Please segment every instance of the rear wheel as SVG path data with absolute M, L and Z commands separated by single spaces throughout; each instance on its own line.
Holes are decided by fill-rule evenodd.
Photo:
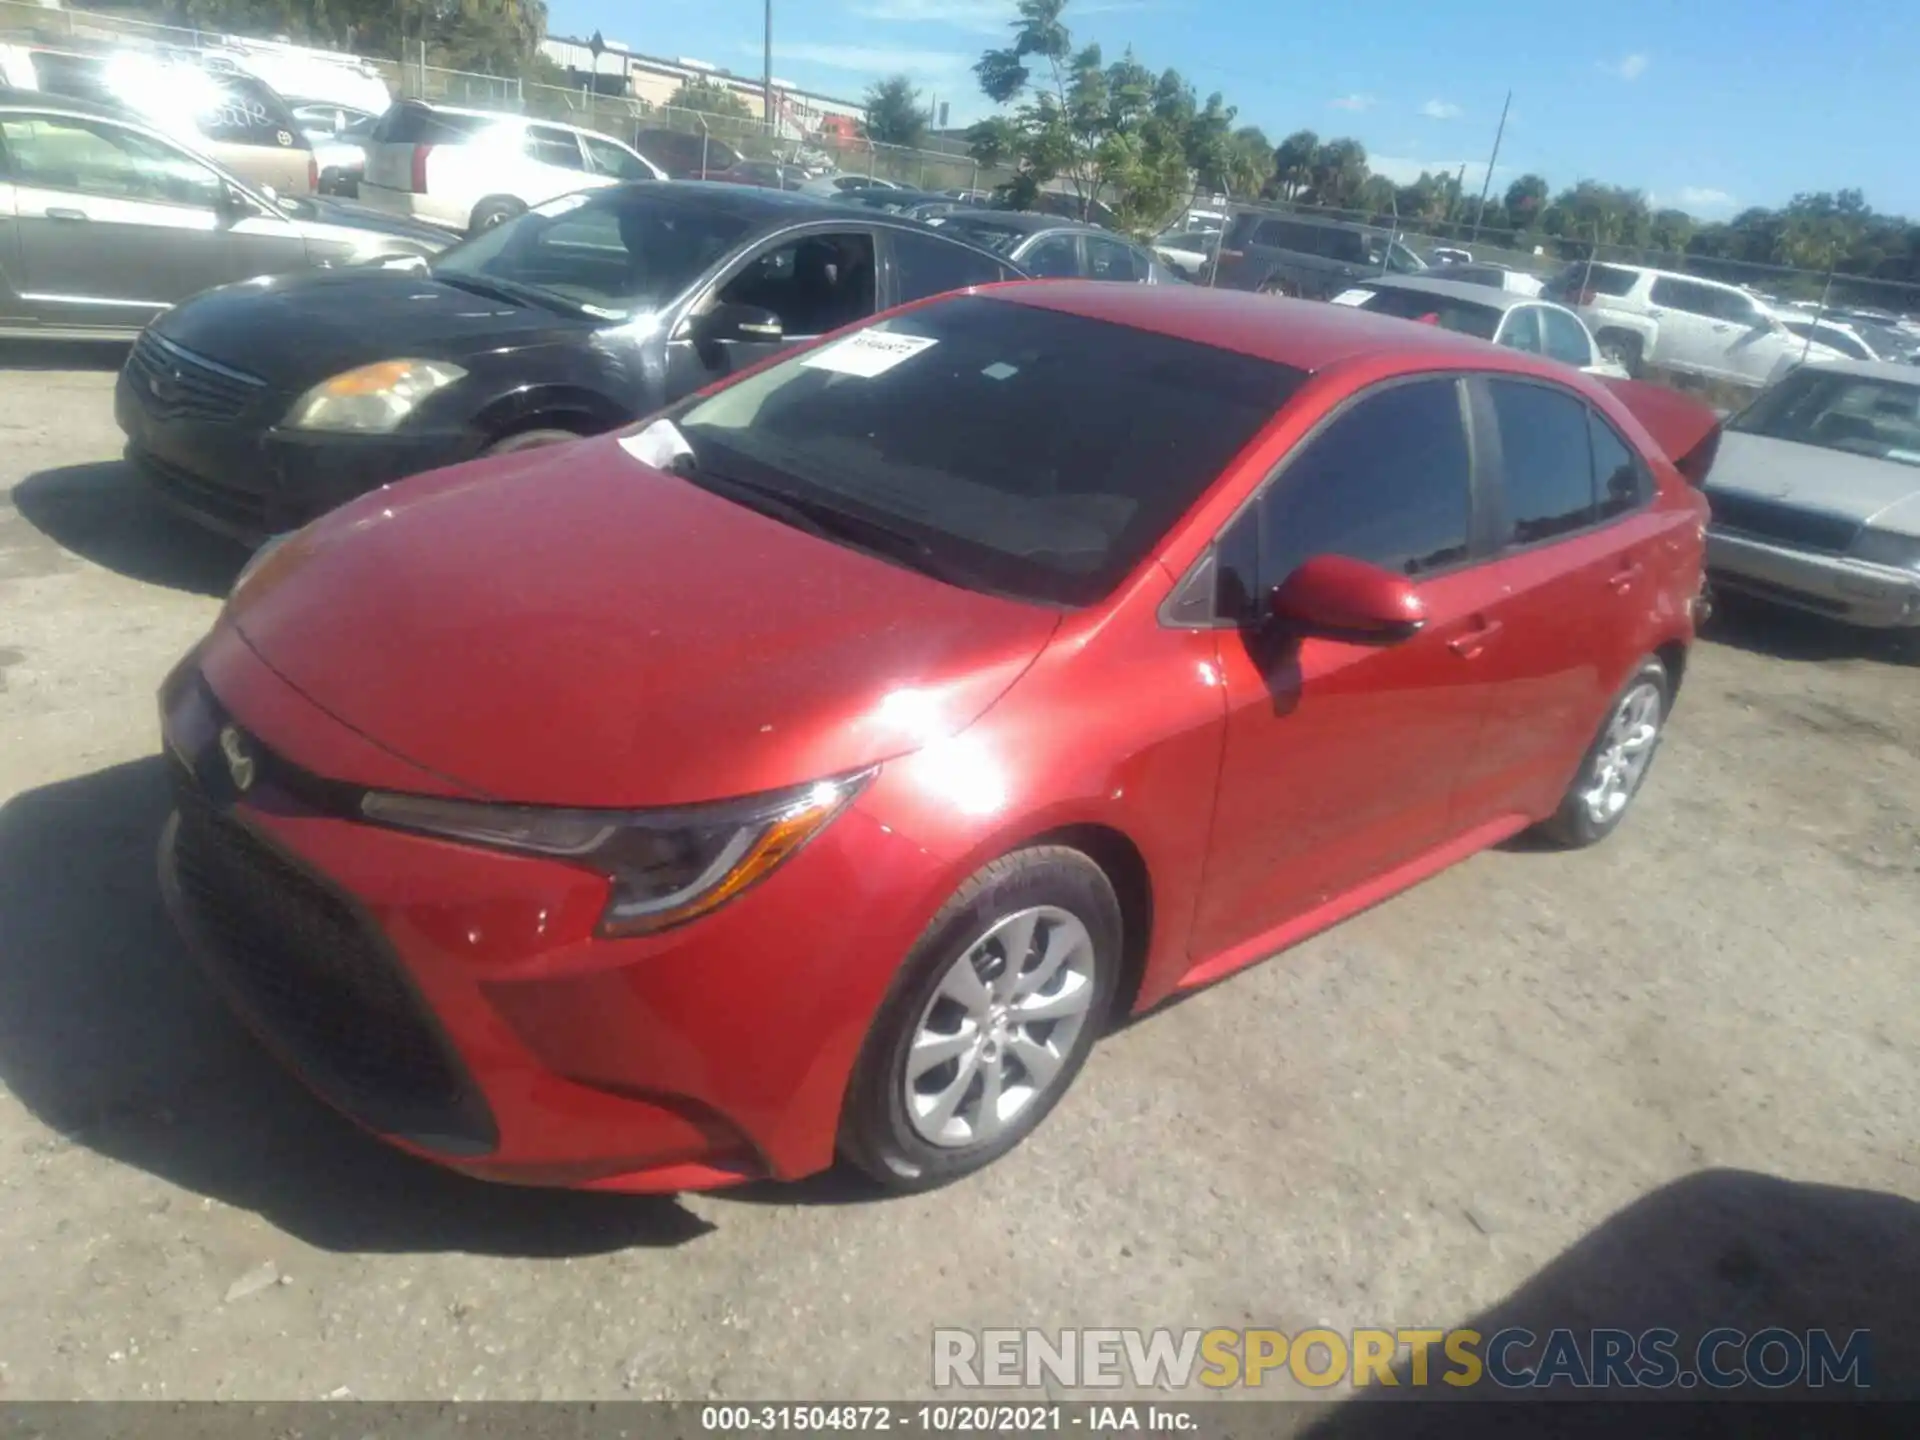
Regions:
M 1052 846 L 1019 851 L 990 864 L 963 885 L 936 916 L 907 958 L 872 1026 L 849 1085 L 839 1141 L 842 1156 L 888 1189 L 927 1190 L 979 1169 L 1011 1150 L 1038 1126 L 1071 1084 L 1103 1025 L 1114 994 L 1123 950 L 1120 906 L 1105 873 L 1081 851 Z
M 1258 286 L 1256 293 L 1291 298 L 1299 298 L 1300 292 L 1297 285 L 1282 277 L 1269 277 Z
M 1640 378 L 1644 367 L 1644 346 L 1640 338 L 1630 333 L 1616 330 L 1603 330 L 1596 337 L 1596 342 L 1603 357 L 1616 363 L 1626 370 L 1631 377 Z
M 522 202 L 512 197 L 494 197 L 481 201 L 474 209 L 470 219 L 469 234 L 478 234 L 495 227 L 524 213 L 526 208 Z
M 1663 661 L 1649 656 L 1616 696 L 1556 814 L 1536 828 L 1539 836 L 1565 848 L 1582 848 L 1606 838 L 1621 822 L 1643 783 L 1662 737 L 1672 695 L 1671 680 Z

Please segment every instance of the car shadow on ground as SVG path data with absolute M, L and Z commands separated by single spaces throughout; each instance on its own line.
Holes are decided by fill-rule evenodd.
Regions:
M 1768 604 L 1747 596 L 1723 593 L 1715 595 L 1714 612 L 1701 634 L 1706 640 L 1782 660 L 1814 663 L 1857 659 L 1897 665 L 1920 666 L 1920 627 L 1897 631 L 1864 629 L 1804 611 Z
M 1860 1390 L 1844 1383 L 1770 1390 L 1749 1384 L 1719 1391 L 1704 1384 L 1635 1392 L 1555 1389 L 1551 1400 L 1586 1399 L 1588 1404 L 1554 1404 L 1552 1409 L 1471 1402 L 1540 1399 L 1542 1391 L 1481 1384 L 1462 1389 L 1436 1382 L 1446 1366 L 1436 1350 L 1427 1388 L 1411 1387 L 1408 1363 L 1396 1367 L 1398 1383 L 1336 1408 L 1303 1432 L 1317 1440 L 1397 1440 L 1401 1437 L 1477 1437 L 1489 1434 L 1644 1435 L 1677 1421 L 1686 1435 L 1862 1434 L 1858 1412 L 1836 1412 L 1823 1403 L 1838 1400 L 1920 1400 L 1920 1207 L 1893 1194 L 1795 1182 L 1743 1171 L 1711 1170 L 1691 1175 L 1647 1195 L 1608 1219 L 1500 1302 L 1464 1323 L 1486 1339 L 1516 1326 L 1539 1338 L 1510 1352 L 1515 1367 L 1538 1365 L 1551 1331 L 1614 1328 L 1639 1336 L 1660 1327 L 1679 1333 L 1672 1349 L 1681 1372 L 1691 1371 L 1701 1338 L 1721 1326 L 1750 1336 L 1775 1327 L 1801 1336 L 1824 1329 L 1842 1353 L 1856 1331 L 1867 1331 Z M 1709 1398 L 1759 1403 L 1648 1412 L 1644 1399 L 1698 1400 Z M 1741 1363 L 1742 1346 L 1718 1347 L 1710 1357 L 1724 1369 Z M 1776 1347 L 1762 1364 L 1781 1368 L 1786 1352 Z
M 459 1251 L 512 1256 L 565 1256 L 683 1243 L 712 1228 L 672 1199 L 527 1189 L 471 1181 L 391 1150 L 334 1115 L 283 1073 L 214 997 L 174 934 L 159 895 L 154 846 L 171 802 L 163 762 L 156 756 L 23 793 L 0 807 L 0 1080 L 61 1142 L 86 1148 L 232 1206 L 248 1209 L 310 1245 L 339 1252 Z
M 131 346 L 125 342 L 103 341 L 0 341 L 0 369 L 15 371 L 93 371 L 118 372 L 124 364 Z
M 119 460 L 62 467 L 34 473 L 16 485 L 11 496 L 19 514 L 62 548 L 134 580 L 215 597 L 224 597 L 247 558 L 247 550 L 174 514 L 145 489 L 129 467 Z

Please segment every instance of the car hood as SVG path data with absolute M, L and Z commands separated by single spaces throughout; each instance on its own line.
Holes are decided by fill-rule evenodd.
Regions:
M 362 236 L 403 239 L 430 253 L 448 248 L 461 238 L 448 230 L 389 213 L 323 196 L 298 197 L 286 218 L 304 232 L 327 231 L 350 231 Z
M 1708 494 L 1729 493 L 1788 504 L 1920 535 L 1920 467 L 1786 440 L 1730 431 L 1724 433 L 1707 488 Z
M 320 707 L 385 748 L 484 797 L 533 804 L 641 808 L 758 793 L 863 768 L 960 731 L 999 697 L 1036 657 L 1060 621 L 1058 611 L 964 590 L 795 529 L 635 461 L 612 436 L 434 471 L 361 498 L 281 542 L 238 587 L 225 616 L 263 661 Z
M 594 328 L 592 322 L 454 287 L 416 268 L 365 267 L 255 279 L 206 292 L 163 314 L 153 325 L 156 333 L 181 347 L 259 377 L 282 389 L 300 389 L 352 366 L 403 356 L 455 359 L 478 353 L 579 337 Z

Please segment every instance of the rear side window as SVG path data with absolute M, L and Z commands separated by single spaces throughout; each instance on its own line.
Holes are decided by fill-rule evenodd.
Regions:
M 904 302 L 978 285 L 993 284 L 1013 274 L 988 256 L 935 237 L 902 230 L 887 232 L 894 264 L 897 301 Z
M 1649 296 L 1651 303 L 1697 315 L 1713 317 L 1723 313 L 1724 303 L 1722 295 L 1713 287 L 1690 281 L 1662 275 L 1654 281 Z
M 1629 513 L 1651 500 L 1654 488 L 1651 473 L 1632 449 L 1596 411 L 1588 410 L 1600 517 L 1608 520 Z
M 416 145 L 458 144 L 471 140 L 493 121 L 488 117 L 447 114 L 416 104 L 404 103 L 395 106 L 376 124 L 372 138 L 374 143 Z
M 1132 282 L 1143 280 L 1146 274 L 1144 266 L 1139 263 L 1132 248 L 1120 242 L 1089 235 L 1084 238 L 1088 260 L 1088 271 L 1090 278 L 1107 281 Z
M 536 162 L 560 168 L 581 171 L 586 170 L 586 162 L 580 145 L 575 134 L 538 125 L 526 128 L 524 143 L 525 153 Z
M 1322 554 L 1341 555 L 1417 577 L 1456 564 L 1468 555 L 1471 502 L 1469 453 L 1456 381 L 1432 380 L 1396 385 L 1362 400 L 1331 423 L 1292 460 L 1256 506 L 1259 594 L 1284 581 L 1301 562 Z
M 1581 283 L 1596 294 L 1616 297 L 1625 296 L 1633 290 L 1639 278 L 1637 272 L 1604 265 L 1593 265 L 1591 269 L 1591 276 Z
M 1596 513 L 1592 440 L 1589 431 L 1588 408 L 1581 399 L 1544 385 L 1488 379 L 1501 448 L 1507 544 L 1524 547 L 1591 525 Z

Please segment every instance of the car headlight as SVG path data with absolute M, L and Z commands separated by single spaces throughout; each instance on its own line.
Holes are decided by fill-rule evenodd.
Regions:
M 332 377 L 307 391 L 292 408 L 285 423 L 291 429 L 355 433 L 386 433 L 394 430 L 425 398 L 465 377 L 466 370 L 449 362 L 424 359 L 398 359 L 373 363 Z
M 371 791 L 360 802 L 363 816 L 380 824 L 499 849 L 555 857 L 603 874 L 613 883 L 609 901 L 599 923 L 599 933 L 611 937 L 642 935 L 682 924 L 721 906 L 770 874 L 817 835 L 858 795 L 877 771 L 869 770 L 769 794 L 716 804 L 647 811 L 604 811 L 489 804 Z
M 1883 530 L 1864 528 L 1857 535 L 1850 552 L 1851 558 L 1892 568 L 1920 571 L 1920 537 L 1905 535 Z

